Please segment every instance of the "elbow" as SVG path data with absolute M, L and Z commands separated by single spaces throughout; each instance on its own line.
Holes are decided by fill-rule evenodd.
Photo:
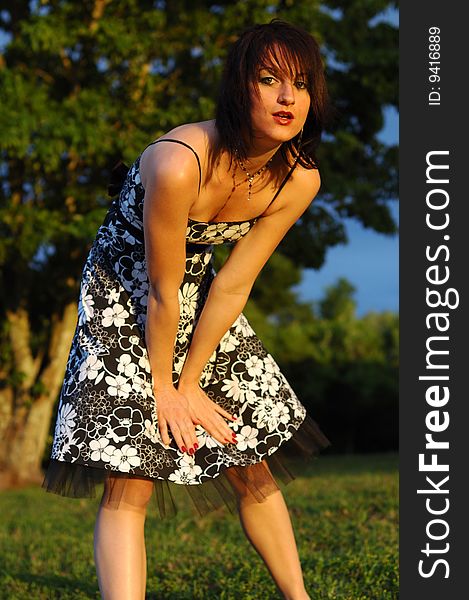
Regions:
M 236 296 L 249 297 L 252 287 L 252 282 L 250 285 L 245 282 L 229 282 L 224 278 L 217 274 L 214 279 L 212 283 L 212 287 L 217 291 L 224 294 L 232 296 Z
M 159 305 L 172 304 L 175 302 L 179 302 L 179 287 L 171 287 L 163 286 L 155 282 L 150 282 L 149 287 L 149 294 Z

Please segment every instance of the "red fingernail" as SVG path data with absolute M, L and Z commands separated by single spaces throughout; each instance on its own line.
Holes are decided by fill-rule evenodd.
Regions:
M 183 452 L 187 452 L 187 450 L 185 446 L 182 446 L 182 450 Z
M 194 454 L 194 448 L 190 448 L 189 453 L 190 455 Z
M 199 447 L 197 443 L 195 443 L 194 446 L 195 449 L 199 449 L 197 448 Z

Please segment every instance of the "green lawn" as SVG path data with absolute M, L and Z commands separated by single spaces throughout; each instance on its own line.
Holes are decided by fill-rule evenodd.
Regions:
M 323 456 L 309 463 L 304 475 L 282 489 L 292 517 L 308 592 L 313 600 L 337 599 L 348 600 L 393 600 L 398 598 L 398 454 Z M 77 600 L 100 598 L 93 558 L 93 531 L 98 499 L 66 499 L 36 487 L 0 493 L 0 598 L 11 600 Z M 245 537 L 237 517 L 224 508 L 199 520 L 190 505 L 171 521 L 158 521 L 149 514 L 146 525 L 148 571 L 147 600 L 274 600 L 280 597 L 264 565 Z

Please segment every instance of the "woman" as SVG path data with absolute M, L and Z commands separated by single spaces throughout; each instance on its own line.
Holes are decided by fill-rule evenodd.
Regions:
M 224 504 L 238 512 L 246 536 L 265 562 L 283 597 L 298 600 L 307 598 L 290 518 L 276 476 L 286 483 L 295 477 L 286 466 L 286 456 L 298 449 L 313 457 L 329 444 L 242 313 L 256 277 L 283 237 L 309 206 L 321 184 L 314 153 L 330 109 L 318 45 L 310 35 L 295 26 L 276 20 L 247 29 L 230 50 L 225 66 L 215 120 L 181 125 L 147 146 L 128 170 L 123 164 L 114 172 L 119 193 L 94 241 L 82 275 L 78 321 L 61 394 L 50 464 L 43 485 L 46 490 L 70 496 L 93 496 L 96 482 L 105 482 L 96 522 L 94 551 L 100 589 L 104 599 L 144 599 L 146 574 L 144 521 L 151 494 L 162 518 L 176 514 L 171 487 L 184 485 L 201 516 Z M 233 243 L 231 254 L 217 274 L 212 263 L 215 244 Z

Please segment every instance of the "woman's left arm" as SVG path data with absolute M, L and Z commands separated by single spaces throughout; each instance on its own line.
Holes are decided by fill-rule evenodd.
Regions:
M 212 281 L 207 299 L 197 324 L 179 381 L 178 389 L 198 383 L 203 369 L 225 333 L 232 325 L 242 311 L 247 301 L 256 278 L 282 239 L 309 206 L 319 190 L 320 178 L 317 170 L 311 171 L 299 169 L 295 177 L 287 184 L 277 200 L 279 207 L 273 214 L 260 218 L 248 233 L 236 243 L 227 260 Z

